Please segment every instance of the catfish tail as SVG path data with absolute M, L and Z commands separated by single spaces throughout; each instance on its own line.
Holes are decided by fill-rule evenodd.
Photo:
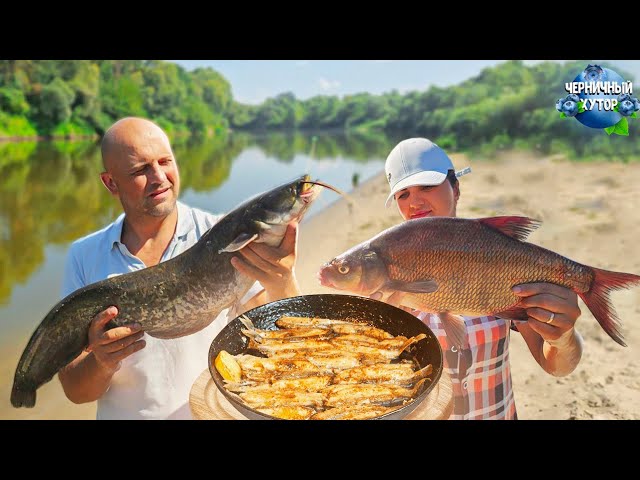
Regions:
M 33 408 L 36 402 L 36 389 L 30 388 L 25 388 L 21 386 L 14 382 L 11 394 L 10 400 L 13 407 L 18 408 L 22 407 Z
M 632 274 L 609 271 L 592 267 L 594 274 L 594 278 L 590 289 L 586 292 L 578 294 L 601 326 L 610 337 L 619 344 L 623 346 L 627 346 L 620 331 L 621 323 L 613 306 L 610 301 L 609 294 L 611 290 L 616 290 L 629 288 L 635 285 L 640 285 L 640 276 Z

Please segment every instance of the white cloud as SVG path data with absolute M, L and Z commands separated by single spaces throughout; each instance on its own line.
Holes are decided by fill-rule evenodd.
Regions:
M 335 80 L 329 80 L 323 77 L 321 77 L 318 81 L 320 88 L 324 91 L 335 89 L 339 88 L 341 84 L 339 81 Z
M 298 60 L 300 61 L 296 61 L 296 66 L 302 67 L 303 66 L 308 66 L 310 63 L 310 61 L 306 60 Z

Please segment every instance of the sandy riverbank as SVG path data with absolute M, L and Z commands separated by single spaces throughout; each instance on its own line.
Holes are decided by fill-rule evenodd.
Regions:
M 495 161 L 475 161 L 460 155 L 452 157 L 458 169 L 471 164 L 474 172 L 461 180 L 461 197 L 458 210 L 459 217 L 476 217 L 510 214 L 530 216 L 542 220 L 544 225 L 530 236 L 530 241 L 580 262 L 603 268 L 640 274 L 640 251 L 636 237 L 640 220 L 640 164 L 574 163 L 552 158 L 539 159 L 528 154 L 507 154 Z M 637 354 L 640 342 L 640 288 L 613 293 L 613 302 L 622 321 L 628 348 L 620 347 L 607 336 L 583 304 L 578 326 L 585 339 L 585 349 L 581 364 L 571 375 L 561 378 L 550 377 L 535 363 L 521 337 L 514 333 L 512 343 L 512 368 L 515 393 L 520 419 L 640 419 L 640 361 Z M 395 208 L 384 209 L 387 186 L 382 173 L 355 189 L 352 196 L 356 206 L 351 207 L 343 200 L 339 200 L 303 223 L 300 230 L 297 275 L 304 293 L 337 293 L 318 285 L 315 275 L 319 265 L 345 250 L 401 220 Z M 8 391 L 4 392 L 8 408 L 3 408 L 2 418 L 90 419 L 95 417 L 95 404 L 80 406 L 70 404 L 63 395 L 58 381 L 55 379 L 38 390 L 39 403 L 33 410 L 13 409 L 8 405 Z M 12 377 L 17 359 L 3 365 L 2 374 Z M 332 193 L 325 192 L 326 201 L 334 198 Z M 22 350 L 16 346 L 16 359 Z
M 607 269 L 640 274 L 640 250 L 636 237 L 640 220 L 640 196 L 637 192 L 640 179 L 640 164 L 574 163 L 552 158 L 539 159 L 533 156 L 513 153 L 493 162 L 471 160 L 461 155 L 452 157 L 458 169 L 471 164 L 474 173 L 461 179 L 461 196 L 457 214 L 462 217 L 478 217 L 511 214 L 528 216 L 542 220 L 544 224 L 529 237 L 530 241 L 580 262 Z M 586 340 L 582 362 L 570 376 L 555 378 L 545 373 L 533 359 L 524 341 L 516 333 L 512 337 L 512 373 L 519 417 L 523 419 L 640 419 L 640 361 L 637 354 L 640 343 L 640 288 L 613 293 L 612 299 L 623 325 L 628 347 L 621 347 L 607 336 L 582 302 L 578 328 Z M 334 204 L 301 228 L 298 276 L 304 293 L 335 293 L 319 285 L 315 279 L 317 266 L 354 245 L 399 222 L 400 218 L 395 206 L 385 209 L 383 204 L 389 189 L 381 173 L 352 193 L 357 206 L 350 210 L 343 200 Z

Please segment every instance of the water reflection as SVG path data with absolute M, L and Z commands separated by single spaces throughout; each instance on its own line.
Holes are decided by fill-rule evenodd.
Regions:
M 96 145 L 90 142 L 77 143 L 61 142 L 41 143 L 30 142 L 14 144 L 0 144 L 0 216 L 3 227 L 0 242 L 0 302 L 5 301 L 15 283 L 25 283 L 44 261 L 44 250 L 47 244 L 64 244 L 104 224 L 113 214 L 115 206 L 106 193 L 101 191 L 96 181 L 101 168 L 101 163 Z
M 373 157 L 387 154 L 392 145 L 392 139 L 381 133 L 369 134 L 348 133 L 316 135 L 311 133 L 307 134 L 287 132 L 280 132 L 261 135 L 238 134 L 235 141 L 243 142 L 247 145 L 257 146 L 267 155 L 274 158 L 279 162 L 292 163 L 296 155 L 304 153 L 312 156 L 315 161 L 332 161 L 339 157 L 348 157 L 351 161 L 362 162 L 367 162 Z
M 39 142 L 0 143 L 0 305 L 6 304 L 15 286 L 27 284 L 30 278 L 46 260 L 45 250 L 48 245 L 66 246 L 69 242 L 105 226 L 120 213 L 121 208 L 100 183 L 99 174 L 102 169 L 99 145 L 95 142 L 56 142 Z M 297 157 L 304 156 L 306 160 L 301 169 L 307 168 L 310 163 L 335 162 L 337 158 L 346 158 L 350 162 L 365 163 L 374 158 L 379 162 L 386 156 L 391 140 L 383 136 L 274 133 L 255 137 L 244 133 L 197 142 L 173 140 L 174 152 L 179 163 L 182 188 L 182 194 L 211 192 L 225 185 L 231 190 L 248 191 L 252 194 L 274 186 L 287 178 L 275 178 L 269 163 L 292 165 Z M 244 185 L 240 175 L 229 184 L 233 163 L 241 157 L 241 153 L 252 148 L 259 148 L 269 160 L 258 168 L 263 184 L 256 184 L 254 173 L 245 176 L 251 187 Z M 345 186 L 350 186 L 354 174 L 345 172 Z M 251 160 L 244 159 L 243 169 L 250 168 Z M 230 209 L 233 204 L 219 204 L 219 208 Z

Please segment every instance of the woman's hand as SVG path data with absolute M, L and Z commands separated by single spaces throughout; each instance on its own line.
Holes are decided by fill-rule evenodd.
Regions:
M 575 324 L 581 312 L 578 306 L 577 295 L 570 289 L 549 283 L 530 283 L 516 286 L 512 289 L 515 294 L 522 297 L 519 306 L 525 308 L 529 317 L 528 325 L 546 341 L 552 344 L 574 329 Z
M 583 349 L 582 337 L 575 328 L 575 324 L 581 313 L 577 301 L 577 295 L 571 290 L 554 284 L 544 283 L 520 284 L 513 288 L 514 293 L 522 298 L 520 305 L 525 308 L 529 317 L 527 324 L 517 326 L 536 361 L 549 373 L 556 376 L 564 376 L 574 371 L 580 361 Z

